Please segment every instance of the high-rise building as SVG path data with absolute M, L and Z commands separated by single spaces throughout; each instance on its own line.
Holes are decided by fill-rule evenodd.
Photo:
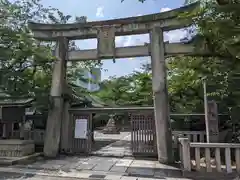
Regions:
M 83 69 L 81 78 L 79 78 L 76 82 L 77 85 L 87 89 L 87 90 L 91 92 L 98 91 L 100 89 L 100 85 L 99 84 L 101 80 L 101 72 L 100 68 L 91 68 L 93 69 L 88 70 L 90 69 Z

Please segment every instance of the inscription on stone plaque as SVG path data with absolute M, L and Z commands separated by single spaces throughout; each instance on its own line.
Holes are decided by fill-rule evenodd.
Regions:
M 114 58 L 115 56 L 115 28 L 110 26 L 105 26 L 107 27 L 103 27 L 99 28 L 98 33 L 98 56 L 99 60 L 103 58 Z
M 209 138 L 210 142 L 218 142 L 219 133 L 218 122 L 218 116 L 217 105 L 215 101 L 209 101 L 208 104 L 208 116 L 209 132 Z

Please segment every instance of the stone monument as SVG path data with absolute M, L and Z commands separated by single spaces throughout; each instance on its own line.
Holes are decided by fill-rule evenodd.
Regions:
M 109 114 L 109 119 L 107 124 L 103 130 L 102 132 L 105 134 L 119 134 L 120 132 L 118 128 L 116 127 L 115 116 L 116 115 L 111 114 L 110 116 Z

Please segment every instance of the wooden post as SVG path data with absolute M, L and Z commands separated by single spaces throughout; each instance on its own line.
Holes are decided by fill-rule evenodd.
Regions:
M 54 64 L 53 71 L 52 79 L 51 94 L 50 92 L 51 100 L 51 107 L 49 108 L 47 124 L 45 139 L 44 146 L 44 155 L 48 157 L 56 157 L 59 151 L 59 147 L 61 132 L 62 119 L 63 111 L 63 104 L 64 102 L 62 94 L 64 89 L 66 72 L 66 62 L 68 47 L 68 41 L 66 38 L 62 37 L 60 38 L 59 38 L 57 42 L 56 55 L 57 59 Z
M 158 159 L 162 163 L 172 163 L 173 159 L 172 144 L 172 136 L 170 123 L 169 108 L 168 96 L 167 83 L 167 75 L 166 70 L 167 72 L 165 61 L 164 51 L 163 30 L 159 27 L 154 27 L 150 33 L 151 47 L 151 52 L 152 78 L 152 84 L 154 103 L 154 110 L 156 130 Z

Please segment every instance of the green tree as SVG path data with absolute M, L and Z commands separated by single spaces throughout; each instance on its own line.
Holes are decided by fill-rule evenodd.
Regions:
M 43 7 L 40 0 L 27 0 L 11 2 L 6 0 L 2 0 L 0 4 L 1 11 L 0 32 L 1 39 L 0 40 L 1 45 L 0 50 L 1 54 L 0 69 L 0 88 L 4 91 L 13 96 L 28 96 L 35 97 L 37 101 L 37 105 L 40 107 L 47 107 L 48 103 L 48 97 L 51 85 L 52 65 L 55 59 L 52 53 L 55 44 L 53 43 L 40 42 L 32 38 L 31 32 L 28 28 L 27 23 L 29 21 L 52 23 L 67 23 L 72 17 L 69 15 L 65 15 L 57 9 Z M 95 66 L 97 64 L 91 61 L 91 62 L 68 63 L 68 70 L 67 75 L 71 82 L 75 79 L 80 78 L 78 72 L 83 68 Z M 70 41 L 69 48 L 71 50 L 78 49 L 74 41 Z M 76 21 L 81 22 L 86 21 L 86 17 L 76 17 Z

